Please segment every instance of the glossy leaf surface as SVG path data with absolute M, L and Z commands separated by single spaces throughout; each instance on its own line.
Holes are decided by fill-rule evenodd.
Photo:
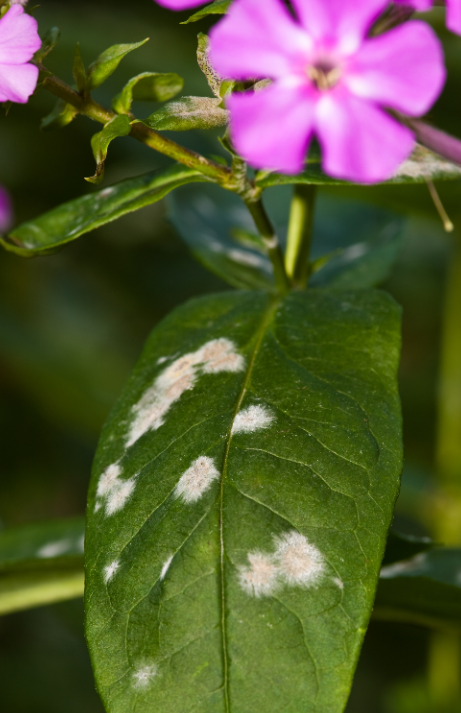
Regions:
M 369 617 L 401 470 L 400 418 L 396 379 L 399 345 L 399 309 L 388 295 L 373 291 L 339 293 L 313 289 L 307 293 L 292 293 L 278 302 L 259 292 L 221 294 L 192 301 L 170 315 L 152 334 L 139 363 L 102 433 L 90 488 L 86 541 L 86 627 L 97 683 L 108 711 L 227 713 L 298 711 L 332 713 L 343 711 Z
M 449 548 L 436 548 L 412 558 L 383 567 L 376 599 L 374 618 L 412 623 L 442 629 L 461 632 L 461 549 Z
M 215 0 L 213 2 L 192 15 L 189 19 L 181 24 L 187 24 L 191 22 L 195 22 L 204 18 L 210 15 L 221 15 L 226 13 L 232 2 L 232 0 Z
M 414 184 L 423 183 L 429 180 L 455 180 L 461 178 L 461 168 L 438 156 L 425 148 L 418 146 L 413 155 L 401 165 L 394 177 L 384 183 L 389 184 Z M 257 175 L 256 182 L 259 187 L 266 188 L 277 185 L 300 184 L 333 185 L 346 185 L 346 182 L 330 177 L 322 172 L 320 156 L 314 156 L 309 160 L 304 172 L 296 176 L 292 176 L 275 173 L 261 172 Z
M 114 45 L 99 55 L 99 57 L 89 66 L 87 74 L 87 87 L 88 91 L 94 90 L 107 80 L 110 75 L 116 70 L 121 61 L 126 55 L 144 45 L 148 40 L 148 38 L 140 42 L 131 44 L 124 44 Z
M 189 182 L 204 180 L 201 173 L 175 164 L 170 168 L 123 181 L 100 191 L 91 193 L 64 204 L 32 221 L 23 224 L 11 232 L 7 240 L 0 238 L 0 244 L 9 251 L 25 257 L 50 253 L 81 236 L 130 212 L 159 201 L 172 190 Z
M 125 115 L 115 116 L 115 117 L 105 125 L 101 131 L 93 135 L 91 142 L 93 153 L 96 163 L 96 170 L 94 176 L 85 178 L 86 181 L 94 184 L 98 184 L 103 180 L 104 174 L 104 167 L 109 145 L 116 138 L 130 135 L 131 126 L 129 117 Z
M 46 522 L 23 527 L 14 528 L 0 533 L 0 615 L 28 608 L 82 596 L 84 580 L 83 565 L 84 533 L 84 518 L 77 518 L 69 520 Z
M 228 119 L 227 111 L 221 107 L 221 100 L 217 98 L 203 97 L 184 97 L 176 101 L 167 104 L 142 121 L 151 128 L 160 131 L 166 130 L 177 131 L 185 131 L 195 129 L 201 129 L 205 130 L 227 125 Z
M 120 114 L 126 114 L 130 112 L 132 101 L 138 101 L 163 102 L 171 99 L 183 89 L 184 80 L 177 73 L 158 73 L 144 72 L 129 80 L 123 89 L 121 93 L 114 97 L 112 104 L 113 110 Z

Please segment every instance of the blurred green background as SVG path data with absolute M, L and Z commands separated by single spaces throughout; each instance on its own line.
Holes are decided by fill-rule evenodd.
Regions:
M 229 288 L 195 262 L 171 226 L 162 203 L 122 219 L 79 240 L 55 256 L 27 260 L 2 252 L 0 258 L 0 429 L 1 437 L 0 528 L 84 513 L 90 470 L 99 430 L 137 358 L 150 329 L 174 307 L 195 295 Z M 447 270 L 461 226 L 461 183 L 439 185 L 441 196 L 458 230 L 450 237 L 445 234 L 425 186 L 321 189 L 316 224 L 316 249 L 320 253 L 337 208 L 338 219 L 331 229 L 342 231 L 339 241 L 346 245 L 358 242 L 382 215 L 383 208 L 406 216 L 404 247 L 387 287 L 404 308 L 403 349 L 401 372 L 406 458 L 403 488 L 396 515 L 396 527 L 412 534 L 428 534 L 420 503 L 433 486 L 440 339 Z M 43 2 L 34 11 L 42 34 L 56 24 L 63 31 L 60 43 L 45 63 L 70 84 L 73 49 L 78 40 L 86 64 L 110 45 L 150 38 L 149 44 L 127 56 L 115 74 L 94 95 L 105 106 L 129 78 L 143 71 L 176 71 L 185 78 L 184 95 L 210 93 L 194 59 L 197 31 L 207 31 L 207 24 L 178 26 L 185 16 L 166 12 L 149 0 L 110 0 Z M 91 713 L 102 710 L 94 685 L 83 636 L 83 607 L 75 601 L 0 618 L 0 709 L 6 713 Z M 59 132 L 39 132 L 40 119 L 55 105 L 52 96 L 40 91 L 26 107 L 14 105 L 8 115 L 0 117 L 0 180 L 13 194 L 17 224 L 93 189 L 82 180 L 95 171 L 89 140 L 99 127 L 83 117 Z M 423 713 L 428 710 L 425 685 L 429 635 L 423 628 L 372 622 L 363 650 L 348 713 Z M 431 17 L 445 44 L 449 74 L 447 88 L 430 117 L 436 124 L 461 137 L 461 39 L 445 33 L 439 10 Z M 104 185 L 166 165 L 167 160 L 130 139 L 118 139 L 110 148 Z M 208 154 L 219 152 L 212 136 L 183 134 L 175 139 Z M 345 198 L 355 201 L 352 219 L 343 221 Z M 151 113 L 146 106 L 134 105 L 139 117 Z

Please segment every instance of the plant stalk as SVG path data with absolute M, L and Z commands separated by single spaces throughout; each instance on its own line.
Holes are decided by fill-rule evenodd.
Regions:
M 302 289 L 306 287 L 309 275 L 309 259 L 312 237 L 313 219 L 316 194 L 316 185 L 295 185 L 294 194 L 291 205 L 285 261 L 286 271 L 294 286 Z
M 275 230 L 266 211 L 261 198 L 254 200 L 244 200 L 250 212 L 267 249 L 269 257 L 273 266 L 275 281 L 278 292 L 282 295 L 286 294 L 290 289 L 290 283 L 287 275 L 285 269 L 283 253 Z

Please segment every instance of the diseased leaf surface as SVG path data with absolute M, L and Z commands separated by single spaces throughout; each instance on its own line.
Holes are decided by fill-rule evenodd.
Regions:
M 177 131 L 186 131 L 196 129 L 206 130 L 218 127 L 225 126 L 228 122 L 228 112 L 220 106 L 222 102 L 217 98 L 189 96 L 166 104 L 142 122 L 154 130 L 162 131 L 166 130 Z
M 0 238 L 0 243 L 5 249 L 25 257 L 46 254 L 54 251 L 83 235 L 126 214 L 156 202 L 160 200 L 173 189 L 193 181 L 204 181 L 203 176 L 198 172 L 179 165 L 175 165 L 168 169 L 154 172 L 126 180 L 97 192 L 90 193 L 60 206 L 32 221 L 22 224 L 11 232 L 7 239 Z
M 384 546 L 397 492 L 401 463 L 401 426 L 396 380 L 399 345 L 399 309 L 388 295 L 376 291 L 346 292 L 311 290 L 307 293 L 292 293 L 278 302 L 260 292 L 232 293 L 194 300 L 174 312 L 154 331 L 129 382 L 104 429 L 95 462 L 89 497 L 86 539 L 86 627 L 97 683 L 108 711 L 223 713 L 338 712 L 344 709 L 360 647 L 370 615 Z
M 461 548 L 435 548 L 406 560 L 387 565 L 382 568 L 374 612 L 374 618 L 418 624 L 435 628 L 461 632 Z

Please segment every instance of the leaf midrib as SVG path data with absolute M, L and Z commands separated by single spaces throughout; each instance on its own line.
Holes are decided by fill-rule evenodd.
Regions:
M 280 301 L 280 297 L 273 298 L 265 311 L 259 327 L 256 333 L 255 344 L 248 365 L 240 392 L 227 434 L 220 487 L 220 510 L 219 523 L 220 545 L 220 575 L 221 597 L 221 630 L 223 654 L 224 679 L 223 686 L 226 713 L 230 713 L 229 681 L 228 670 L 226 617 L 224 551 L 223 511 L 224 505 L 224 484 L 227 473 L 228 460 L 232 436 L 233 425 L 236 417 L 239 412 L 248 388 L 254 366 L 269 323 Z

